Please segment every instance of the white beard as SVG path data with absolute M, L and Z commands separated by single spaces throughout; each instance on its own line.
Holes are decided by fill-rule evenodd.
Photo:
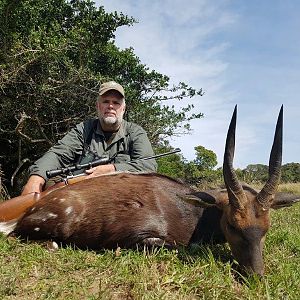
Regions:
M 107 118 L 103 118 L 103 122 L 108 125 L 115 125 L 118 121 L 117 117 L 105 117 Z
M 104 126 L 109 128 L 105 130 L 113 130 L 118 129 L 121 123 L 122 123 L 124 112 L 121 112 L 119 115 L 111 116 L 104 117 L 100 111 L 98 109 L 97 111 L 98 117 L 100 121 L 100 123 L 104 125 Z

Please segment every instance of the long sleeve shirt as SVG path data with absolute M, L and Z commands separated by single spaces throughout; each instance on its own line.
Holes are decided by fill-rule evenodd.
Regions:
M 100 122 L 96 119 L 90 119 L 79 124 L 68 133 L 52 147 L 39 159 L 30 167 L 30 175 L 38 175 L 47 180 L 46 171 L 59 168 L 64 168 L 79 161 L 84 153 L 86 142 L 89 136 L 89 150 L 99 156 L 106 156 L 110 158 L 116 155 L 113 163 L 115 167 L 116 171 L 145 172 L 154 172 L 158 169 L 155 159 L 145 160 L 141 160 L 140 158 L 152 156 L 154 155 L 152 147 L 145 131 L 142 127 L 134 123 L 123 120 L 118 131 L 112 134 L 108 141 L 101 127 Z

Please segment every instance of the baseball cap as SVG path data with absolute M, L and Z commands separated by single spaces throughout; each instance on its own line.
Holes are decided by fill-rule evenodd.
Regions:
M 124 89 L 120 84 L 114 81 L 110 81 L 108 82 L 102 83 L 100 86 L 99 95 L 102 95 L 110 90 L 114 90 L 118 91 L 125 99 L 125 94 Z

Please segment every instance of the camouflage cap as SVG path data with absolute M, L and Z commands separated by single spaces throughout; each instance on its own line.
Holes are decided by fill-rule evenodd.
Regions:
M 110 90 L 114 90 L 118 91 L 125 99 L 125 94 L 124 89 L 120 84 L 114 81 L 111 81 L 103 83 L 100 86 L 99 95 L 103 95 L 104 94 Z

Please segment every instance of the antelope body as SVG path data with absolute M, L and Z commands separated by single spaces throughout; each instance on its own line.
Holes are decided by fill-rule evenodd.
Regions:
M 137 245 L 162 245 L 173 247 L 208 241 L 213 239 L 219 242 L 228 242 L 234 256 L 242 267 L 257 274 L 263 274 L 264 268 L 262 251 L 265 237 L 270 225 L 269 213 L 271 208 L 278 208 L 290 205 L 299 199 L 299 197 L 276 193 L 280 175 L 282 144 L 282 107 L 280 112 L 276 128 L 275 136 L 270 158 L 269 173 L 269 179 L 263 189 L 259 192 L 239 182 L 232 166 L 235 139 L 236 109 L 235 109 L 228 132 L 225 150 L 223 170 L 226 189 L 219 189 L 200 192 L 180 182 L 165 176 L 153 173 L 141 174 L 121 173 L 93 178 L 53 191 L 36 203 L 17 223 L 13 233 L 22 237 L 33 239 L 51 239 L 64 244 L 73 244 L 81 248 L 89 248 L 94 249 L 122 247 L 129 248 Z

